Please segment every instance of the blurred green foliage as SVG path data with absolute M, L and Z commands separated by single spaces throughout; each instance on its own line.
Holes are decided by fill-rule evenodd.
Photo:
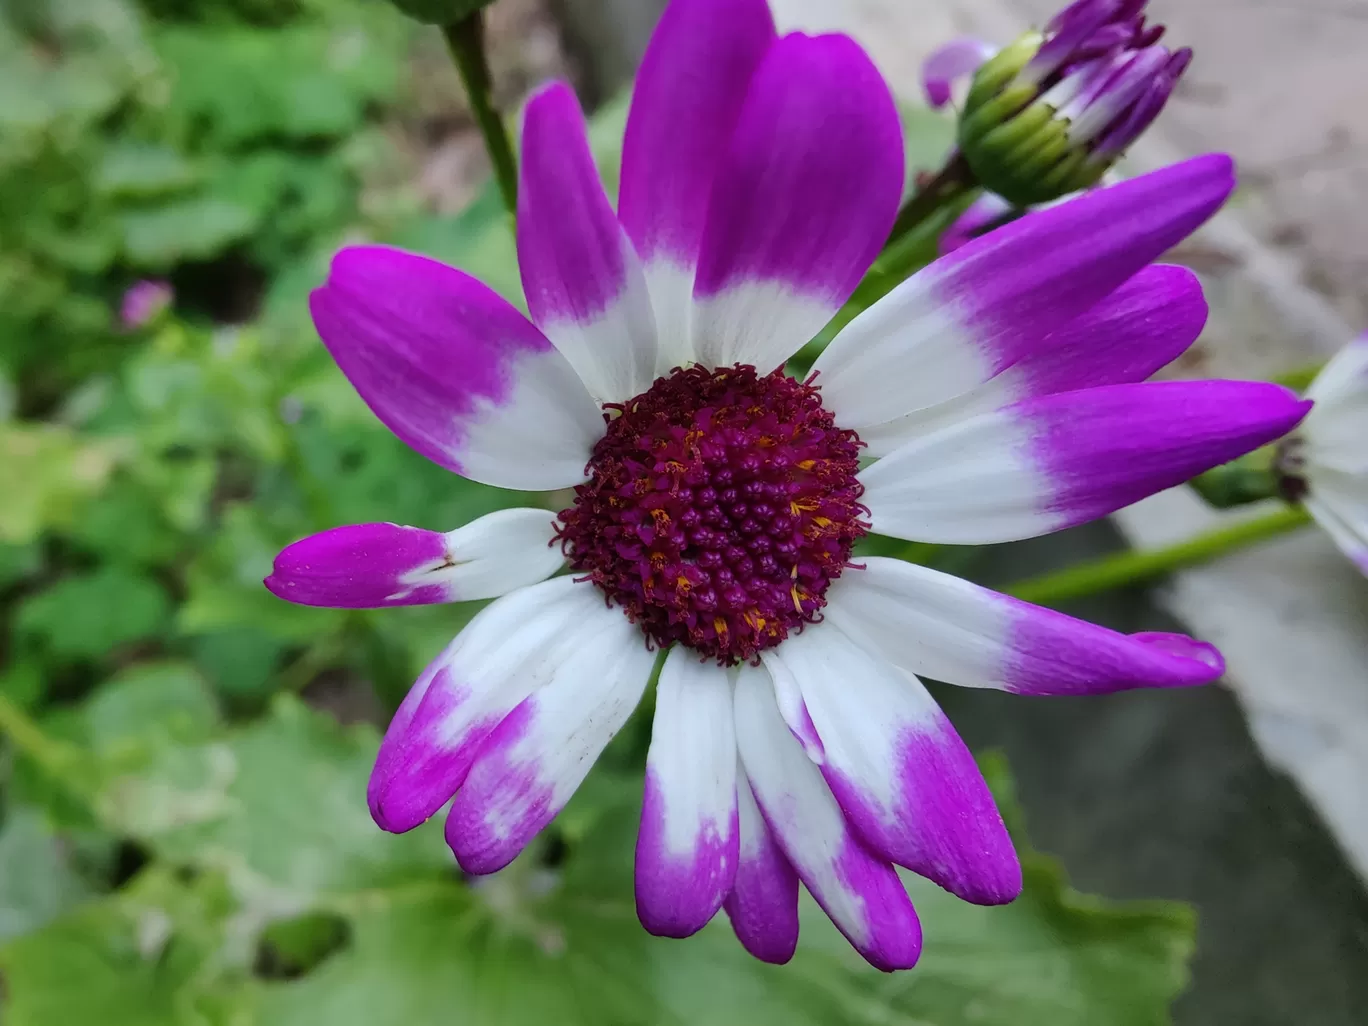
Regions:
M 887 978 L 864 967 L 819 913 L 805 907 L 804 942 L 792 967 L 765 967 L 745 957 L 722 921 L 689 942 L 656 941 L 641 930 L 631 909 L 633 829 L 649 722 L 643 710 L 614 743 L 547 841 L 495 879 L 464 882 L 432 825 L 397 838 L 371 824 L 363 796 L 380 726 L 421 668 L 473 612 L 464 606 L 364 612 L 309 609 L 278 602 L 260 584 L 280 546 L 338 523 L 383 519 L 447 529 L 524 497 L 461 481 L 410 452 L 374 420 L 329 360 L 307 320 L 307 292 L 325 275 L 327 254 L 349 234 L 388 240 L 460 265 L 522 302 L 510 228 L 492 188 L 456 217 L 424 215 L 393 183 L 411 25 L 371 0 L 25 0 L 0 13 L 0 504 L 0 1017 L 10 1026 L 414 1023 L 756 1024 L 1011 1023 L 1015 1026 L 1149 1026 L 1167 1021 L 1167 1005 L 1183 985 L 1194 932 L 1189 912 L 1173 905 L 1108 905 L 1072 894 L 1055 865 L 1026 849 L 1027 894 L 1006 909 L 978 909 L 909 879 L 926 927 L 927 951 L 917 971 Z M 115 324 L 122 290 L 147 275 L 176 284 L 175 310 L 137 332 Z M 625 110 L 619 102 L 596 116 L 592 137 L 613 189 Z M 937 119 L 910 113 L 909 147 L 923 166 L 940 157 L 950 129 Z M 379 179 L 394 192 L 367 202 L 368 183 Z

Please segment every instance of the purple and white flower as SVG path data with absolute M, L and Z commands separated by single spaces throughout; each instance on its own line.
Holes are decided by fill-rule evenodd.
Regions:
M 884 970 L 912 966 L 921 951 L 919 923 L 894 867 L 905 866 L 974 903 L 1010 902 L 1022 886 L 1017 856 L 974 760 L 918 676 L 1033 696 L 1205 684 L 1223 670 L 1215 649 L 1179 635 L 1121 635 L 897 559 L 853 560 L 852 546 L 870 530 L 908 539 L 973 544 L 1031 537 L 1095 518 L 1285 434 L 1306 406 L 1284 388 L 1252 382 L 1141 382 L 1195 340 L 1207 310 L 1192 274 L 1149 263 L 1207 219 L 1234 187 L 1228 158 L 1204 157 L 1027 217 L 955 251 L 896 288 L 834 339 L 805 382 L 783 375 L 782 365 L 837 312 L 881 249 L 899 206 L 904 152 L 895 104 L 867 56 L 845 36 L 777 35 L 763 0 L 674 0 L 645 54 L 627 125 L 617 213 L 599 185 L 575 96 L 559 83 L 536 93 L 524 114 L 517 242 L 530 320 L 473 278 L 422 256 L 373 246 L 343 249 L 311 305 L 322 340 L 374 413 L 416 451 L 473 480 L 523 490 L 575 489 L 564 511 L 505 510 L 446 535 L 387 524 L 336 529 L 287 547 L 267 585 L 283 598 L 345 606 L 445 601 L 499 594 L 426 669 L 395 715 L 378 754 L 367 797 L 378 825 L 410 830 L 449 804 L 445 836 L 463 869 L 486 874 L 507 865 L 559 812 L 641 699 L 658 650 L 667 650 L 659 678 L 636 864 L 637 911 L 650 932 L 686 937 L 725 908 L 742 943 L 759 958 L 783 963 L 796 946 L 800 881 L 867 960 Z
M 1305 394 L 1315 405 L 1298 428 L 1279 445 L 1275 463 L 1283 494 L 1301 503 L 1350 560 L 1368 574 L 1368 444 L 1368 334 L 1350 343 L 1325 365 Z

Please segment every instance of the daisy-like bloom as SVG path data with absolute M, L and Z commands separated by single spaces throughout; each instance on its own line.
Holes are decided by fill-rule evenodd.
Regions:
M 142 280 L 129 287 L 122 296 L 120 307 L 120 324 L 127 331 L 132 331 L 147 325 L 171 304 L 174 294 L 171 285 L 165 281 L 155 280 Z
M 1283 495 L 1291 501 L 1300 502 L 1358 568 L 1368 574 L 1368 444 L 1368 334 L 1350 343 L 1325 365 L 1305 394 L 1316 405 L 1297 429 L 1278 445 L 1273 466 Z
M 957 39 L 933 52 L 923 66 L 923 85 L 932 107 L 948 104 L 956 80 L 974 76 L 959 121 L 959 148 L 980 182 L 1020 207 L 1041 203 L 1094 185 L 1161 112 L 1193 56 L 1188 47 L 1172 51 L 1159 43 L 1165 27 L 1145 24 L 1146 0 L 1076 0 L 1056 15 L 1042 32 L 1030 32 L 997 53 L 991 45 L 975 39 Z
M 1194 340 L 1206 315 L 1199 287 L 1187 270 L 1146 265 L 1209 217 L 1233 188 L 1228 158 L 1202 158 L 1031 216 L 965 246 L 913 277 L 844 329 L 803 382 L 783 375 L 781 366 L 836 313 L 879 252 L 897 212 L 904 173 L 899 119 L 888 90 L 859 46 L 845 36 L 778 36 L 762 0 L 675 0 L 664 15 L 640 70 L 626 131 L 616 215 L 597 177 L 574 94 L 560 83 L 536 93 L 523 115 L 517 243 L 530 320 L 469 275 L 420 256 L 374 246 L 343 249 L 311 303 L 316 326 L 336 361 L 378 417 L 414 449 L 464 477 L 512 489 L 575 489 L 565 510 L 504 510 L 447 534 L 386 523 L 345 527 L 302 540 L 281 552 L 267 587 L 292 602 L 372 607 L 502 596 L 480 612 L 422 674 L 385 733 L 367 794 L 378 825 L 405 832 L 447 806 L 445 837 L 463 869 L 480 875 L 505 867 L 559 811 L 642 698 L 657 651 L 668 650 L 659 676 L 636 861 L 636 907 L 650 932 L 685 937 L 725 908 L 742 943 L 759 958 L 782 963 L 794 952 L 800 880 L 868 961 L 886 970 L 913 965 L 921 949 L 919 923 L 894 867 L 905 866 L 975 903 L 1009 902 L 1022 886 L 1018 859 L 973 758 L 915 675 L 1027 694 L 1075 694 L 1210 682 L 1222 669 L 1213 649 L 1178 635 L 1120 635 L 896 559 L 852 560 L 853 545 L 869 531 L 934 542 L 985 543 L 1037 535 L 1093 519 L 1282 435 L 1303 415 L 1303 404 L 1281 387 L 1243 382 L 1138 383 Z

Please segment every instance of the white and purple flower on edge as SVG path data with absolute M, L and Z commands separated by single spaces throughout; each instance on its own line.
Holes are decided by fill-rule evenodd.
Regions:
M 743 945 L 762 960 L 785 962 L 796 946 L 800 880 L 864 957 L 883 970 L 912 966 L 921 951 L 919 922 L 894 867 L 906 866 L 974 903 L 1010 902 L 1022 885 L 1014 849 L 974 760 L 916 675 L 1025 694 L 1081 694 L 1209 682 L 1222 671 L 1214 649 L 1181 636 L 1117 634 L 896 559 L 851 560 L 851 546 L 868 531 L 933 542 L 984 543 L 1031 537 L 1095 518 L 1285 434 L 1305 406 L 1278 386 L 1239 382 L 1139 383 L 1195 340 L 1206 315 L 1200 288 L 1187 270 L 1147 265 L 1215 212 L 1234 185 L 1227 157 L 1204 157 L 1025 218 L 936 262 L 848 325 L 803 383 L 782 375 L 782 365 L 836 313 L 881 249 L 898 209 L 904 167 L 897 110 L 876 69 L 848 37 L 777 36 L 763 0 L 674 0 L 646 53 L 628 118 L 617 215 L 599 185 L 574 94 L 558 83 L 535 94 L 524 113 L 517 242 L 530 320 L 473 278 L 421 256 L 372 246 L 343 249 L 311 304 L 317 328 L 336 361 L 379 418 L 413 448 L 460 475 L 512 489 L 575 489 L 569 509 L 498 512 L 447 535 L 388 524 L 338 528 L 281 552 L 267 586 L 284 599 L 343 607 L 497 596 L 428 667 L 396 713 L 380 749 L 367 796 L 376 822 L 392 832 L 412 829 L 450 803 L 445 837 L 465 870 L 498 871 L 555 817 L 642 697 L 658 648 L 669 647 L 659 679 L 636 866 L 637 909 L 648 931 L 685 937 L 725 908 Z M 538 583 L 563 557 L 573 572 Z
M 1325 365 L 1305 393 L 1316 404 L 1294 433 L 1280 443 L 1275 464 L 1283 495 L 1300 502 L 1358 568 L 1368 574 L 1368 446 L 1368 334 L 1350 343 Z

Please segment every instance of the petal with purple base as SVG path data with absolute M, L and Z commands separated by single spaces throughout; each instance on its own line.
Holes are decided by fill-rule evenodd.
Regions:
M 768 671 L 747 665 L 738 670 L 736 688 L 736 730 L 742 762 L 757 803 L 772 834 L 810 893 L 859 953 L 874 966 L 886 972 L 915 965 L 921 950 L 921 925 L 896 871 L 888 862 L 874 855 L 852 831 L 821 773 L 796 742 L 778 711 Z
M 739 777 L 738 800 L 740 841 L 739 858 L 734 885 L 723 906 L 742 945 L 754 957 L 772 964 L 785 964 L 793 957 L 799 936 L 798 879 L 796 872 L 776 843 L 758 808 L 743 770 Z
M 578 373 L 588 391 L 601 402 L 624 401 L 646 390 L 655 377 L 657 343 L 655 320 L 640 263 L 605 194 L 587 142 L 583 116 L 573 92 L 563 83 L 553 83 L 534 94 L 524 111 L 517 225 L 517 246 L 522 280 L 531 316 Z
M 1218 209 L 1235 185 L 1231 160 L 1223 155 L 1209 155 L 1083 195 L 1063 204 L 1034 212 L 968 243 L 908 279 L 845 327 L 816 362 L 825 405 L 843 426 L 860 430 L 963 395 L 1039 349 L 1042 343 L 1192 232 Z M 886 387 L 890 377 L 897 377 L 899 388 Z
M 620 220 L 641 258 L 657 322 L 659 345 L 656 370 L 662 374 L 694 359 L 690 328 L 694 271 L 711 189 L 755 70 L 776 37 L 766 0 L 674 0 L 665 10 L 649 43 L 636 79 L 623 146 L 621 183 L 618 208 Z
M 604 610 L 601 594 L 591 585 L 564 576 L 513 592 L 480 611 L 445 650 L 428 666 L 392 721 L 379 750 L 368 788 L 369 807 L 379 827 L 401 833 L 422 823 L 440 809 L 462 784 L 481 743 L 513 709 L 552 678 L 567 649 L 575 646 Z
M 988 42 L 971 37 L 960 37 L 934 50 L 922 63 L 922 79 L 924 92 L 928 105 L 937 110 L 950 102 L 954 85 L 958 81 L 972 76 L 982 64 L 997 52 L 997 48 Z
M 388 523 L 350 525 L 312 535 L 287 547 L 276 557 L 273 572 L 263 583 L 276 596 L 298 604 L 339 608 L 371 608 L 477 600 L 496 597 L 551 576 L 565 561 L 558 547 L 554 546 L 553 514 L 538 509 L 504 509 L 445 534 Z
M 772 45 L 756 72 L 712 191 L 695 279 L 694 351 L 702 364 L 714 367 L 745 363 L 765 373 L 779 366 L 819 330 L 849 296 L 880 250 L 895 218 L 903 184 L 903 148 L 897 112 L 887 88 L 864 52 L 848 37 L 791 35 Z
M 805 703 L 823 743 L 821 770 L 843 811 L 868 846 L 880 856 L 919 873 L 962 898 L 980 905 L 1011 902 L 1021 891 L 1021 869 L 1004 824 L 973 757 L 919 680 L 872 654 L 833 625 L 810 628 L 763 654 L 771 673 L 779 665 L 799 682 Z
M 584 466 L 603 429 L 601 414 L 567 362 L 533 324 L 509 304 L 471 276 L 426 257 L 382 247 L 346 247 L 334 257 L 328 282 L 311 295 L 310 307 L 318 332 L 344 374 L 377 417 L 407 444 L 431 460 L 472 480 L 503 487 L 536 491 L 571 486 L 584 480 Z
M 635 891 L 638 915 L 646 930 L 659 936 L 686 937 L 698 931 L 715 915 L 734 883 L 739 849 L 735 736 L 733 722 L 732 688 L 728 672 L 714 664 L 704 664 L 685 646 L 676 646 L 670 651 L 659 677 L 636 858 Z
M 1220 678 L 1224 665 L 1215 647 L 1178 635 L 1139 635 L 1129 636 L 988 590 L 957 577 L 896 559 L 872 556 L 863 561 L 866 569 L 848 571 L 828 590 L 827 620 L 873 653 L 908 672 L 962 686 L 998 689 L 1025 695 L 1075 695 L 1107 693 L 1141 687 L 1179 687 L 1205 684 Z
M 1086 388 L 1143 381 L 1186 351 L 1199 335 L 1206 321 L 1207 307 L 1198 278 L 1187 268 L 1156 265 L 1144 269 L 1085 313 L 1043 338 L 1035 351 L 963 396 L 891 421 L 859 429 L 870 455 L 883 456 L 902 444 L 957 419 L 997 410 L 1022 400 Z
M 595 588 L 581 584 L 597 598 L 593 608 L 585 608 L 574 638 L 556 647 L 556 661 L 547 668 L 547 681 L 527 698 L 484 739 L 446 817 L 445 836 L 462 869 L 473 874 L 488 874 L 506 866 L 564 807 L 603 750 L 637 705 L 650 674 L 656 653 L 648 650 L 638 629 L 616 608 L 607 606 Z
M 1022 402 L 997 412 L 968 418 L 909 442 L 874 463 L 859 474 L 874 531 L 900 538 L 942 543 L 987 544 L 1037 536 L 1096 519 L 1279 438 L 1297 425 L 1311 405 L 1282 387 L 1261 382 L 1187 381 L 1126 384 L 1081 390 Z

